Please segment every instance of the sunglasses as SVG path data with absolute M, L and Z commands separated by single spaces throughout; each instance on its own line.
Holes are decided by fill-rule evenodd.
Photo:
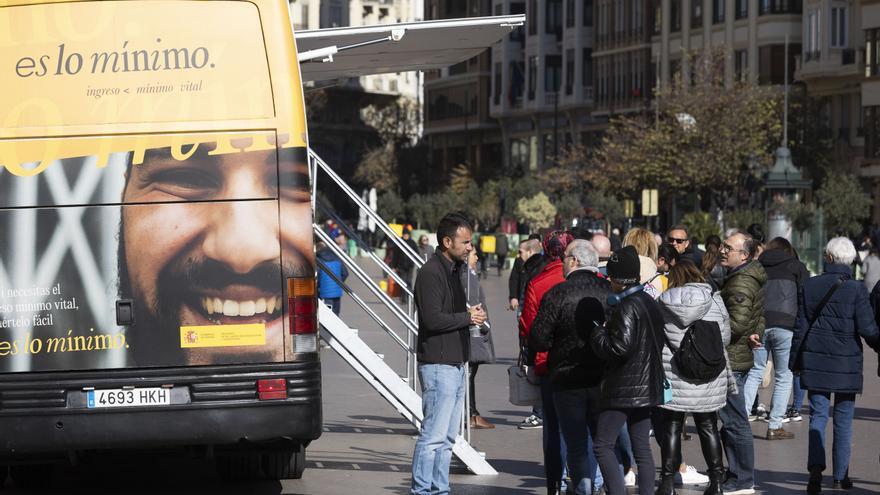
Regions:
M 671 244 L 680 244 L 684 243 L 688 241 L 688 239 L 682 239 L 671 237 L 667 237 L 667 241 Z

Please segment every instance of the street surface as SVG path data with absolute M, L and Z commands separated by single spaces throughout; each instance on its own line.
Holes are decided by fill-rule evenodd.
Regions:
M 414 429 L 331 349 L 322 350 L 324 389 L 324 435 L 307 449 L 308 467 L 302 480 L 228 484 L 219 479 L 210 461 L 159 456 L 141 457 L 112 456 L 77 469 L 58 469 L 52 487 L 45 493 L 232 494 L 262 495 L 289 494 L 312 495 L 362 494 L 408 494 L 410 461 L 415 437 Z M 499 476 L 469 475 L 461 464 L 453 463 L 452 488 L 454 494 L 520 495 L 545 493 L 541 449 L 541 430 L 519 430 L 515 427 L 528 413 L 528 408 L 509 405 L 506 368 L 516 359 L 516 329 L 514 313 L 506 310 L 507 274 L 500 278 L 493 269 L 484 282 L 498 363 L 481 366 L 477 379 L 477 405 L 483 416 L 497 426 L 492 430 L 474 430 L 472 440 L 477 449 L 484 452 Z M 760 494 L 786 495 L 805 494 L 808 417 L 804 415 L 804 422 L 786 424 L 785 428 L 796 433 L 793 441 L 764 441 L 767 423 L 753 422 Z M 880 492 L 880 427 L 880 381 L 877 377 L 877 356 L 871 352 L 866 356 L 866 393 L 857 398 L 850 474 L 856 486 L 850 493 L 856 495 Z M 396 369 L 403 373 L 403 353 L 350 299 L 342 299 L 342 318 L 353 328 Z M 689 425 L 693 440 L 683 442 L 686 461 L 704 472 L 705 468 L 693 424 Z M 701 495 L 703 486 L 679 491 L 683 495 Z M 379 303 L 370 303 L 371 308 L 384 317 L 389 315 Z M 6 493 L 24 493 L 7 480 Z M 828 464 L 830 473 L 831 427 L 829 423 L 828 442 Z M 769 405 L 769 390 L 761 390 L 762 401 Z M 362 288 L 353 275 L 348 281 L 354 288 Z M 832 493 L 828 474 L 825 492 Z M 659 452 L 654 444 L 655 458 L 659 462 Z

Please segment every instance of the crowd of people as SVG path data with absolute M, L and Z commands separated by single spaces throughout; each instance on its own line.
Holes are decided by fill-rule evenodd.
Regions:
M 760 226 L 729 231 L 724 239 L 714 236 L 704 240 L 705 251 L 698 248 L 684 226 L 674 226 L 662 237 L 640 227 L 607 236 L 576 229 L 531 236 L 520 243 L 509 281 L 509 309 L 517 313 L 521 359 L 540 379 L 541 399 L 519 428 L 542 428 L 547 493 L 624 495 L 630 485 L 641 495 L 673 495 L 680 484 L 705 484 L 704 494 L 748 495 L 755 492 L 755 453 L 751 420 L 767 420 L 766 440 L 790 440 L 795 435 L 783 425 L 799 420 L 804 394 L 809 404 L 808 494 L 821 493 L 823 487 L 852 489 L 849 471 L 854 403 L 863 386 L 863 342 L 876 351 L 880 348 L 880 334 L 874 308 L 880 300 L 880 287 L 854 280 L 852 265 L 858 254 L 851 239 L 836 236 L 828 241 L 821 273 L 812 277 L 790 243 L 782 237 L 765 241 Z M 488 318 L 472 242 L 473 228 L 465 216 L 450 213 L 439 224 L 436 250 L 418 274 L 414 287 L 419 315 L 418 360 L 425 418 L 414 452 L 412 494 L 449 493 L 448 467 L 464 399 L 465 363 L 494 362 Z M 683 458 L 681 444 L 688 415 L 693 419 L 707 471 L 703 476 Z M 757 392 L 772 359 L 774 384 L 769 411 L 758 410 Z M 823 480 L 826 469 L 825 430 L 830 417 L 833 423 L 831 479 Z M 475 393 L 470 398 L 472 428 L 493 427 L 477 413 Z M 652 435 L 660 450 L 658 479 L 651 449 Z M 471 392 L 477 366 L 471 366 Z

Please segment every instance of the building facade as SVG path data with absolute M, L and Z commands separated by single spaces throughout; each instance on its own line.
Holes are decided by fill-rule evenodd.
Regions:
M 863 154 L 860 170 L 863 177 L 869 177 L 872 182 L 872 189 L 874 200 L 873 223 L 880 222 L 880 179 L 880 110 L 880 0 L 863 0 L 860 4 L 861 11 L 859 17 L 851 17 L 851 22 L 860 28 L 864 43 L 861 47 L 864 54 L 864 71 L 860 86 L 860 95 Z
M 494 14 L 527 14 L 525 29 L 516 31 L 492 48 L 492 84 L 490 114 L 500 122 L 506 170 L 516 174 L 551 167 L 569 145 L 581 142 L 594 123 L 591 113 L 593 102 L 593 0 L 495 0 Z
M 310 133 L 310 145 L 346 179 L 351 179 L 366 152 L 381 144 L 375 128 L 365 121 L 364 109 L 369 106 L 380 106 L 392 104 L 400 97 L 408 98 L 420 106 L 422 101 L 423 75 L 415 70 L 407 72 L 364 76 L 335 81 L 321 81 L 305 87 Z M 290 0 L 291 21 L 295 31 L 340 27 L 423 21 L 423 0 Z
M 477 56 L 444 69 L 425 72 L 424 137 L 430 151 L 430 162 L 439 177 L 447 177 L 452 169 L 462 164 L 468 167 L 474 177 L 479 180 L 497 175 L 502 165 L 501 137 L 498 122 L 490 117 L 489 110 L 491 67 L 492 52 L 488 50 Z M 427 20 L 448 19 L 486 16 L 491 15 L 491 0 L 425 0 L 425 15 Z

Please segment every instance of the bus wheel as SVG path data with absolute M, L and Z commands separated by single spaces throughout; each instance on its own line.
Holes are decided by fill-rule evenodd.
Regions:
M 217 455 L 216 459 L 216 465 L 220 477 L 226 481 L 249 481 L 259 479 L 261 475 L 260 459 L 260 455 L 256 453 L 242 453 L 236 454 Z
M 44 489 L 51 486 L 53 470 L 54 465 L 48 464 L 30 464 L 28 465 L 20 465 L 10 466 L 9 471 L 14 483 L 19 488 L 27 490 L 36 489 Z M 7 469 L 3 468 L 3 478 L 5 479 Z
M 267 478 L 271 480 L 294 479 L 300 479 L 304 473 L 306 459 L 305 450 L 305 446 L 297 445 L 290 450 L 281 450 L 264 454 L 263 459 L 263 469 Z

